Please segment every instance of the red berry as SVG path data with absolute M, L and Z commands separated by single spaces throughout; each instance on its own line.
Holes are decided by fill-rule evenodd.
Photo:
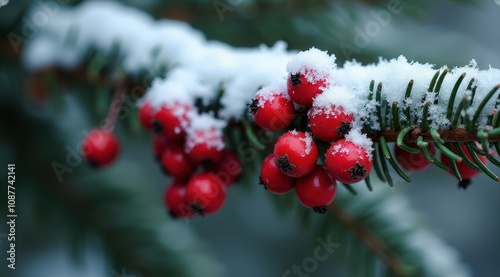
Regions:
M 326 213 L 326 208 L 333 200 L 336 194 L 336 182 L 328 173 L 324 166 L 316 165 L 312 172 L 307 175 L 296 180 L 295 191 L 298 199 L 305 207 L 313 209 L 317 213 Z
M 235 182 L 241 174 L 243 170 L 242 166 L 240 161 L 236 155 L 230 151 L 223 151 L 223 156 L 220 162 L 214 166 L 212 170 L 225 186 L 229 186 L 235 183 Z
M 119 143 L 117 138 L 110 132 L 99 129 L 94 129 L 89 132 L 84 141 L 82 146 L 82 150 L 84 158 L 91 164 L 98 167 L 103 166 L 109 165 L 115 160 L 118 155 L 119 151 Z
M 288 93 L 293 102 L 302 105 L 307 106 L 311 106 L 315 97 L 322 93 L 324 89 L 328 86 L 327 77 L 318 79 L 313 76 L 319 74 L 312 70 L 305 70 L 304 73 L 296 72 L 298 73 L 292 73 L 289 75 L 287 85 Z
M 458 170 L 463 180 L 459 183 L 459 187 L 466 189 L 470 184 L 470 179 L 481 173 L 481 172 L 475 170 L 466 165 L 463 161 L 456 163 Z M 450 160 L 445 154 L 441 153 L 441 162 L 446 166 L 450 168 L 448 172 L 450 175 L 455 176 L 451 169 Z M 464 144 L 460 144 L 464 152 L 469 159 L 471 161 L 476 164 L 472 158 L 467 148 Z M 487 159 L 485 156 L 477 155 L 481 162 L 486 163 Z M 452 149 L 454 153 L 457 150 Z
M 293 189 L 295 184 L 295 179 L 291 177 L 284 174 L 276 165 L 274 159 L 274 155 L 270 153 L 263 162 L 261 167 L 260 176 L 260 184 L 264 185 L 265 188 L 271 192 L 277 194 L 283 194 Z
M 198 164 L 202 162 L 209 161 L 215 163 L 220 162 L 222 158 L 224 153 L 223 151 L 225 147 L 222 131 L 214 128 L 209 129 L 196 131 L 187 135 L 186 141 L 185 150 L 189 157 L 193 163 Z
M 196 166 L 192 164 L 192 163 L 184 151 L 184 145 L 178 143 L 168 145 L 163 152 L 161 160 L 162 165 L 167 174 L 177 179 L 183 180 L 191 176 L 196 169 Z
M 425 169 L 430 166 L 430 162 L 426 159 L 424 154 L 422 152 L 416 153 L 411 153 L 404 150 L 396 146 L 395 149 L 395 157 L 400 166 L 405 169 L 409 171 L 421 171 Z M 435 147 L 433 143 L 428 143 L 427 148 L 433 156 L 435 153 Z M 417 144 L 413 142 L 407 143 L 407 145 L 414 148 L 418 148 Z
M 186 201 L 186 194 L 187 190 L 185 184 L 175 181 L 166 188 L 164 195 L 164 202 L 171 216 L 174 217 L 189 218 L 195 215 L 192 213 L 191 208 Z
M 139 111 L 139 120 L 142 126 L 146 129 L 152 131 L 153 129 L 153 120 L 155 113 L 154 109 L 150 103 L 149 102 L 145 102 L 140 106 Z
M 161 133 L 165 135 L 167 139 L 172 140 L 182 139 L 185 135 L 185 130 L 189 125 L 190 121 L 189 117 L 189 113 L 192 108 L 188 104 L 175 103 L 175 104 L 164 106 L 163 105 L 154 116 L 153 127 L 157 133 Z
M 274 157 L 277 167 L 282 170 L 282 172 L 291 177 L 299 177 L 304 176 L 311 172 L 316 164 L 318 159 L 318 149 L 310 134 L 296 131 L 289 131 L 281 136 L 276 143 L 274 147 Z
M 335 141 L 343 137 L 350 131 L 351 127 L 351 123 L 354 119 L 353 114 L 350 113 L 346 113 L 342 107 L 338 107 L 334 105 L 327 107 L 317 107 L 313 106 L 308 112 L 308 116 L 312 132 L 315 136 L 321 140 L 328 142 Z
M 153 139 L 153 151 L 156 159 L 160 160 L 164 150 L 167 146 L 169 142 L 167 138 L 162 134 L 156 134 Z
M 325 162 L 328 171 L 333 178 L 338 181 L 345 184 L 350 184 L 360 182 L 370 173 L 372 166 L 372 159 L 369 150 L 362 146 L 357 145 L 353 142 L 341 139 L 330 146 L 326 153 Z
M 203 215 L 214 213 L 221 208 L 225 200 L 226 196 L 225 188 L 221 181 L 212 173 L 204 172 L 205 173 L 200 173 L 192 177 L 187 184 L 187 189 L 186 200 L 194 212 Z
M 289 99 L 288 95 L 279 92 L 272 91 L 268 93 L 257 94 L 250 105 L 250 113 L 256 124 L 263 129 L 271 131 L 279 131 L 284 129 L 290 125 L 294 119 L 295 111 L 293 102 Z

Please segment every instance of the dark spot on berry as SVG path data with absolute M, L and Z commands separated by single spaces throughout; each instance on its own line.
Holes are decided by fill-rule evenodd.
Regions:
M 258 105 L 259 101 L 257 99 L 253 99 L 251 103 L 249 104 L 248 105 L 250 112 L 250 114 L 254 115 L 256 114 L 258 109 Z
M 301 77 L 300 73 L 296 73 L 298 74 L 291 74 L 291 82 L 292 86 L 297 86 L 301 84 L 301 82 L 300 77 Z
M 290 173 L 296 166 L 290 163 L 287 154 L 284 154 L 286 155 L 282 157 L 278 157 L 276 160 L 276 166 L 285 173 Z
M 467 190 L 467 189 L 471 184 L 472 183 L 471 179 L 465 179 L 461 181 L 458 184 L 458 188 L 460 189 Z
M 179 217 L 179 216 L 170 210 L 168 210 L 168 213 L 171 218 L 176 219 Z
M 366 172 L 364 164 L 363 166 L 356 162 L 356 164 L 348 171 L 351 173 L 351 177 L 355 180 L 356 180 L 363 177 L 368 173 Z
M 154 132 L 159 133 L 163 130 L 163 128 L 160 122 L 156 120 L 155 119 L 152 123 L 152 125 Z
M 259 180 L 258 185 L 262 185 L 263 186 L 265 190 L 267 190 L 267 186 L 265 184 L 262 179 L 263 178 L 259 176 Z
M 208 158 L 209 159 L 205 159 L 200 162 L 200 165 L 204 167 L 205 168 L 211 168 L 215 167 L 215 163 L 212 159 Z
M 336 130 L 339 135 L 343 137 L 344 136 L 351 130 L 351 123 L 341 122 L 341 126 L 339 126 Z
M 318 207 L 314 207 L 313 210 L 314 212 L 319 214 L 323 214 L 327 212 L 327 207 L 325 206 L 320 206 Z
M 203 217 L 204 215 L 204 210 L 202 206 L 201 208 L 201 205 L 197 203 L 195 203 L 191 205 L 191 208 L 192 212 L 197 214 Z

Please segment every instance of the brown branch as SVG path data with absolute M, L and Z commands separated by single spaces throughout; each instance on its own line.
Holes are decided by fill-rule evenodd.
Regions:
M 390 251 L 386 244 L 378 237 L 369 230 L 360 222 L 354 218 L 344 211 L 341 207 L 336 204 L 331 204 L 328 208 L 328 212 L 337 219 L 348 229 L 362 242 L 369 248 L 378 256 L 382 259 L 382 260 L 389 268 L 394 275 L 395 276 L 405 276 L 403 269 L 403 264 L 396 255 Z
M 476 129 L 472 132 L 468 132 L 464 129 L 457 129 L 453 130 L 444 130 L 438 131 L 441 139 L 446 142 L 468 142 L 479 141 L 481 140 L 476 136 L 478 129 Z M 400 131 L 390 130 L 386 130 L 384 131 L 370 134 L 369 136 L 374 142 L 378 142 L 380 137 L 385 137 L 388 142 L 395 142 Z M 404 142 L 416 142 L 419 136 L 423 136 L 422 137 L 424 141 L 434 141 L 429 131 L 425 132 L 414 131 L 409 133 L 404 139 Z M 500 142 L 500 136 L 492 136 L 488 137 L 488 141 L 493 142 Z

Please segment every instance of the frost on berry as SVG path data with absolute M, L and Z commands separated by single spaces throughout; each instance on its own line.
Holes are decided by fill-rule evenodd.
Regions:
M 301 141 L 305 141 L 304 142 L 306 146 L 304 154 L 301 154 L 301 156 L 306 157 L 304 156 L 309 155 L 312 149 L 313 139 L 310 133 L 306 133 L 305 132 L 306 136 L 305 138 L 300 138 Z M 295 130 L 291 132 L 295 132 L 295 135 L 298 134 Z
M 292 85 L 297 85 L 293 83 L 294 75 L 300 74 L 295 79 L 299 79 L 301 73 L 303 76 L 309 83 L 314 84 L 321 80 L 325 80 L 329 78 L 330 72 L 336 68 L 336 59 L 335 55 L 328 55 L 327 51 L 322 51 L 313 47 L 305 51 L 301 51 L 290 60 L 287 65 L 287 71 L 292 74 Z
M 359 165 L 359 164 L 357 161 L 356 163 L 353 167 L 349 169 L 351 176 L 354 180 L 357 180 L 366 176 L 367 174 L 367 172 L 365 168 L 365 165 Z
M 286 155 L 282 157 L 278 157 L 276 160 L 276 166 L 285 173 L 289 173 L 293 171 L 293 170 L 296 166 L 290 163 L 288 156 L 289 155 Z

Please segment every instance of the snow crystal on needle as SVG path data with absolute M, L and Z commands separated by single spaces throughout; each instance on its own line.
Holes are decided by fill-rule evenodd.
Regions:
M 296 74 L 299 73 L 304 74 L 307 80 L 313 84 L 318 81 L 327 79 L 329 81 L 331 71 L 336 67 L 336 59 L 335 55 L 328 55 L 327 51 L 322 51 L 313 47 L 306 51 L 300 51 L 297 55 L 293 57 L 287 65 L 287 71 L 292 74 Z

